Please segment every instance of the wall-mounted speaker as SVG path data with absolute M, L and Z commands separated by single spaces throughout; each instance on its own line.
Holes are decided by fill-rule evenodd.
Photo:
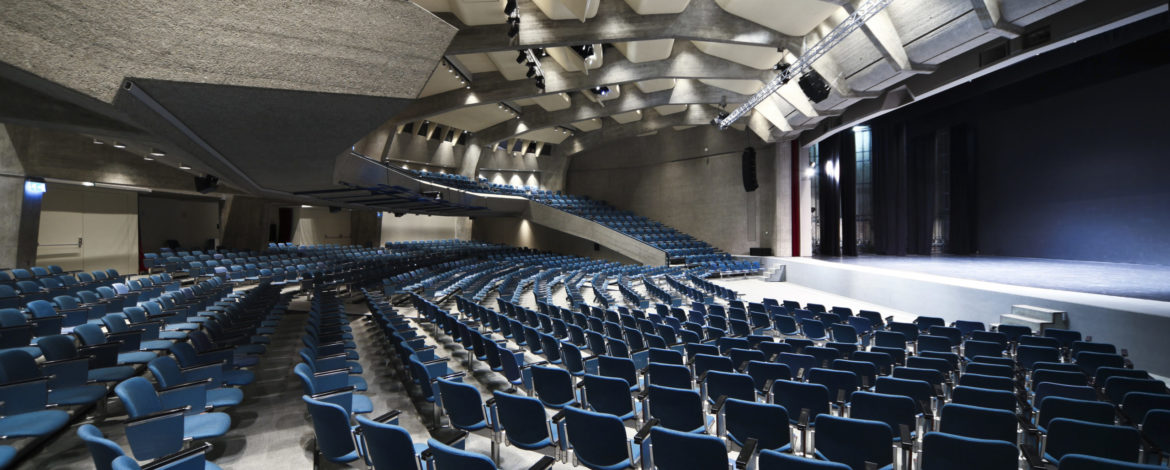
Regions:
M 205 194 L 212 192 L 218 189 L 218 185 L 219 179 L 215 176 L 211 174 L 200 177 L 194 177 L 195 189 L 199 192 Z
M 743 185 L 746 192 L 752 192 L 758 188 L 758 184 L 756 172 L 756 153 L 753 147 L 746 147 L 742 155 L 742 171 Z

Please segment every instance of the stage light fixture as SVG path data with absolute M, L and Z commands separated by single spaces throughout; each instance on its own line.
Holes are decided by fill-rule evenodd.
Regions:
M 729 113 L 725 112 L 720 112 L 711 122 L 711 124 L 716 126 L 720 126 L 720 123 L 729 116 Z
M 527 71 L 526 76 L 528 78 L 533 78 L 533 77 L 536 73 L 536 72 L 535 68 L 530 66 Z
M 798 82 L 799 86 L 806 96 L 814 103 L 818 103 L 829 97 L 830 88 L 828 83 L 814 70 L 810 70 L 802 75 Z
M 517 11 L 517 4 L 516 0 L 507 0 L 504 10 L 505 14 L 510 16 Z
M 521 64 L 525 62 L 527 58 L 527 55 L 525 51 L 518 51 L 518 54 L 515 60 L 517 64 Z

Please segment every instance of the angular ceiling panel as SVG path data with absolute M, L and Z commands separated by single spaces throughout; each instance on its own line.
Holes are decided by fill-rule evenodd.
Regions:
M 494 63 L 486 53 L 473 53 L 469 54 L 463 54 L 454 56 L 468 71 L 473 74 L 499 71 Z
M 600 0 L 532 0 L 543 14 L 550 19 L 555 20 L 569 20 L 574 19 L 582 22 L 588 19 L 596 16 L 600 4 Z
M 829 17 L 840 6 L 820 0 L 716 0 L 717 4 L 725 10 L 734 15 L 744 18 L 790 36 L 802 36 L 809 33 L 819 24 Z
M 688 104 L 679 104 L 675 105 L 668 105 L 658 106 L 654 107 L 655 111 L 659 114 L 664 116 L 684 111 L 688 108 Z
M 649 80 L 645 80 L 634 83 L 640 91 L 644 93 L 651 93 L 671 89 L 675 87 L 676 83 L 676 79 L 653 79 Z
M 623 42 L 614 43 L 615 48 L 621 52 L 630 62 L 637 63 L 656 61 L 666 59 L 670 57 L 673 49 L 674 39 L 660 39 L 654 40 Z
M 625 0 L 628 5 L 637 13 L 641 15 L 670 14 L 675 14 L 680 13 L 685 10 L 690 2 L 690 0 Z
M 450 10 L 458 17 L 460 21 L 469 26 L 475 26 L 505 23 L 507 18 L 504 12 L 505 0 L 449 0 L 449 4 Z
M 537 96 L 531 99 L 532 102 L 540 106 L 547 111 L 555 111 L 567 109 L 572 105 L 571 101 L 567 93 L 555 93 Z
M 440 63 L 434 70 L 419 96 L 421 98 L 445 92 L 462 88 L 466 86 L 459 75 L 446 66 Z
M 620 124 L 626 124 L 632 122 L 638 121 L 642 119 L 642 110 L 635 110 L 627 112 L 612 115 L 609 117 L 616 121 Z
M 699 50 L 707 54 L 761 70 L 771 69 L 784 57 L 776 48 L 700 41 L 692 41 Z
M 527 79 L 526 75 L 528 70 L 527 66 L 521 63 L 517 63 L 516 59 L 519 54 L 515 51 L 495 51 L 486 53 L 488 57 L 495 66 L 498 71 L 503 75 L 506 80 L 518 80 Z
M 602 121 L 597 118 L 593 118 L 574 122 L 570 124 L 574 127 L 584 132 L 588 132 L 596 130 L 602 128 Z
M 546 53 L 554 59 L 565 71 L 572 72 L 581 72 L 587 70 L 592 70 L 600 68 L 603 64 L 604 55 L 601 44 L 594 44 L 594 54 L 588 61 L 579 54 L 568 47 L 556 47 L 545 49 Z
M 435 116 L 429 119 L 432 122 L 468 131 L 475 132 L 516 117 L 511 111 L 501 105 L 490 103 L 468 107 Z
M 744 95 L 751 95 L 763 88 L 764 83 L 758 80 L 726 79 L 700 79 L 699 81 L 704 84 L 716 87 Z
M 570 133 L 560 128 L 550 127 L 531 131 L 520 134 L 518 138 L 531 141 L 558 144 L 570 137 Z

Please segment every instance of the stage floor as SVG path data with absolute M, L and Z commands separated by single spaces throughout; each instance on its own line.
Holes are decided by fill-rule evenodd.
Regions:
M 850 257 L 834 258 L 818 256 L 818 260 L 851 265 L 910 272 L 1012 285 L 1163 301 L 1170 301 L 1170 266 L 1162 266 L 1042 259 L 1034 258 L 939 256 L 882 256 L 865 255 L 854 258 Z

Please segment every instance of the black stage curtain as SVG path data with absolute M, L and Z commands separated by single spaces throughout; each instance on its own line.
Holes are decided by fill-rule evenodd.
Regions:
M 976 141 L 974 128 L 965 124 L 953 127 L 950 132 L 950 224 L 948 252 L 963 255 L 975 254 L 977 250 L 977 194 Z
M 902 123 L 871 127 L 872 148 L 873 200 L 873 239 L 875 253 L 883 255 L 901 256 L 907 254 L 907 173 L 906 126 Z
M 838 144 L 839 186 L 841 206 L 841 212 L 842 256 L 858 256 L 856 212 L 856 169 L 855 136 L 852 131 L 844 131 L 839 134 Z
M 827 170 L 831 167 L 839 167 L 839 147 L 840 133 L 821 141 L 818 145 L 819 160 L 818 183 L 818 216 L 820 224 L 820 254 L 824 256 L 841 256 L 839 233 L 840 229 L 840 192 L 837 180 Z
M 914 183 L 909 184 L 908 198 L 906 254 L 930 255 L 934 228 L 935 212 L 936 174 L 935 155 L 936 137 L 934 131 L 911 138 L 908 148 L 907 169 L 908 180 Z

